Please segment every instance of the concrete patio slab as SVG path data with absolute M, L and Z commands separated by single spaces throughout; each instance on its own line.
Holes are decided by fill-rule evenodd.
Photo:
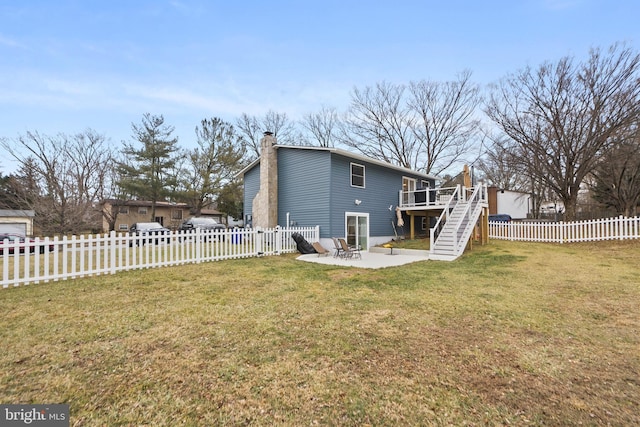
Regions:
M 424 261 L 428 260 L 428 251 L 415 251 L 411 253 L 404 251 L 398 254 L 396 250 L 392 255 L 387 248 L 384 252 L 372 251 L 362 252 L 362 259 L 355 258 L 351 259 L 336 258 L 332 256 L 319 256 L 316 254 L 307 254 L 299 256 L 297 259 L 302 261 L 347 267 L 351 267 L 375 269 L 404 265 L 410 263 Z

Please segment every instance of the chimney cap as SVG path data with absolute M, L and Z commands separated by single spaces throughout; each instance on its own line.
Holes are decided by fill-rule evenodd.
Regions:
M 273 132 L 269 131 L 265 131 L 264 134 L 264 136 L 269 136 L 273 135 Z

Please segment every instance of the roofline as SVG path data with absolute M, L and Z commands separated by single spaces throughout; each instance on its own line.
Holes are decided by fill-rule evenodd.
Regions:
M 141 200 L 129 199 L 125 200 L 119 199 L 104 199 L 100 202 L 101 204 L 110 203 L 111 205 L 126 206 L 152 206 L 154 202 L 147 200 Z M 191 207 L 188 203 L 178 202 L 156 201 L 156 207 L 170 207 L 189 208 Z
M 322 151 L 327 151 L 346 157 L 378 165 L 382 167 L 392 169 L 403 172 L 421 176 L 428 179 L 439 180 L 437 176 L 432 175 L 410 169 L 372 158 L 345 150 L 333 147 L 298 146 L 276 144 L 273 146 L 277 149 L 282 148 L 307 150 Z M 239 172 L 235 177 L 241 177 L 248 171 L 260 163 L 260 156 Z
M 35 217 L 35 211 L 33 210 L 10 209 L 9 209 L 0 209 L 0 217 L 8 217 L 6 218 L 15 217 Z

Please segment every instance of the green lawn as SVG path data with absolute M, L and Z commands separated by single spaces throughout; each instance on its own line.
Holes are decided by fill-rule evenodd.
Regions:
M 196 425 L 383 425 L 640 425 L 640 241 L 561 245 L 493 241 L 487 246 L 476 246 L 456 262 L 423 262 L 379 270 L 363 270 L 295 261 L 295 255 L 236 260 L 131 272 L 0 290 L 0 403 L 69 403 L 72 425 Z

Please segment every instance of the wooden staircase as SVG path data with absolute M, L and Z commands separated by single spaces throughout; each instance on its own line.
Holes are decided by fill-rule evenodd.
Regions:
M 456 190 L 449 203 L 443 211 L 436 224 L 431 230 L 430 237 L 431 241 L 429 259 L 436 260 L 452 261 L 461 256 L 485 207 L 487 207 L 487 197 L 486 186 L 481 185 L 474 188 L 470 197 L 465 197 L 468 190 L 463 187 Z

